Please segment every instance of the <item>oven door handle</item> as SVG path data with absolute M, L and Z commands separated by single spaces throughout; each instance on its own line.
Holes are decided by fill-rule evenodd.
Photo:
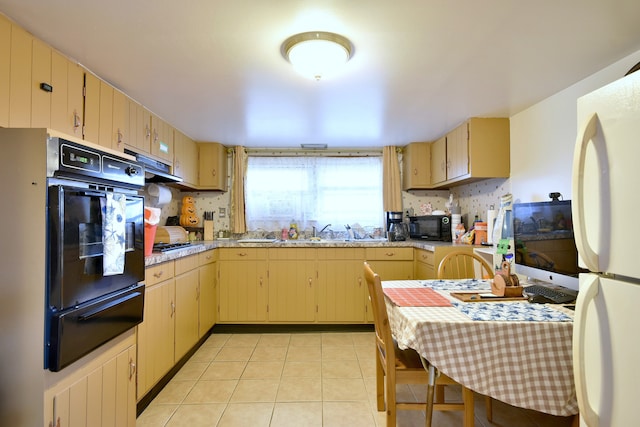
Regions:
M 78 191 L 77 194 L 80 195 L 85 196 L 89 196 L 104 197 L 105 195 L 104 193 L 91 191 Z
M 103 313 L 125 302 L 138 297 L 141 295 L 138 291 L 109 302 L 94 309 L 90 311 L 78 316 L 78 321 L 86 321 Z

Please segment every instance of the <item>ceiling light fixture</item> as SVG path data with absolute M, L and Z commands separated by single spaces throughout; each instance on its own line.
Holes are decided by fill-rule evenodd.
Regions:
M 338 34 L 328 32 L 314 31 L 294 35 L 286 39 L 281 46 L 282 55 L 292 64 L 295 70 L 304 75 L 319 80 L 325 76 L 332 74 L 343 65 L 351 58 L 353 51 L 353 45 L 348 39 Z

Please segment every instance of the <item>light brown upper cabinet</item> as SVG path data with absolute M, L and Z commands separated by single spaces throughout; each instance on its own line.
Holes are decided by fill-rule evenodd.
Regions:
M 88 72 L 84 72 L 84 105 L 83 128 L 83 139 L 92 143 L 99 144 L 100 101 L 100 79 L 94 75 Z
M 37 128 L 51 128 L 51 111 L 52 91 L 48 88 L 52 88 L 52 49 L 46 44 L 34 37 L 32 47 L 31 93 L 31 120 L 30 127 Z
M 112 136 L 113 124 L 113 97 L 114 91 L 113 87 L 103 81 L 100 81 L 99 115 L 99 133 L 97 141 L 92 141 L 108 148 L 115 148 Z
M 182 178 L 184 186 L 195 188 L 198 183 L 198 150 L 197 143 L 176 129 L 174 132 L 174 153 L 173 174 Z
M 403 149 L 403 190 L 407 190 L 426 189 L 430 188 L 431 182 L 431 144 L 424 142 L 410 143 Z
M 211 142 L 198 142 L 199 172 L 198 183 L 200 188 L 204 190 L 212 190 L 227 191 L 228 187 L 227 182 L 227 155 L 226 148 L 222 144 Z
M 59 53 L 53 50 L 51 54 L 51 83 L 53 87 L 51 94 L 51 127 L 66 134 L 82 138 L 83 105 L 84 99 L 83 95 L 84 79 L 84 72 L 81 66 L 70 61 L 65 57 Z
M 113 149 L 122 152 L 130 137 L 130 116 L 129 112 L 130 104 L 129 100 L 125 94 L 116 89 L 113 89 L 113 96 L 112 113 L 113 115 L 111 133 L 111 145 Z
M 151 112 L 151 154 L 171 164 L 173 164 L 174 156 L 173 127 Z
M 0 127 L 9 127 L 9 106 L 10 86 L 11 40 L 11 24 L 4 16 L 0 15 Z
M 459 185 L 480 179 L 493 178 L 508 178 L 510 173 L 510 151 L 509 118 L 471 118 L 432 144 L 431 149 L 431 189 L 446 188 L 453 185 Z
M 26 128 L 30 127 L 31 121 L 31 83 L 32 61 L 32 51 L 33 37 L 23 29 L 16 25 L 11 25 L 10 68 L 9 114 L 9 127 L 22 127 Z
M 125 138 L 125 145 L 134 151 L 149 154 L 151 149 L 151 123 L 150 112 L 137 102 L 127 97 L 126 101 L 129 105 L 129 138 Z
M 447 137 L 443 135 L 443 137 L 434 142 L 431 147 L 431 183 L 438 183 L 446 181 L 447 177 L 447 160 L 446 156 L 447 150 Z

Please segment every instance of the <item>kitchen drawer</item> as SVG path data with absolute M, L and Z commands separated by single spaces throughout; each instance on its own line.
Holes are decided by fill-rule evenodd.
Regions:
M 222 248 L 220 250 L 219 259 L 222 260 L 267 260 L 267 248 Z
M 416 250 L 415 253 L 415 259 L 416 261 L 425 263 L 430 265 L 433 266 L 435 261 L 435 252 L 431 251 L 423 250 Z
M 163 263 L 154 265 L 146 268 L 145 271 L 145 283 L 147 287 L 154 285 L 168 279 L 172 278 L 174 275 L 174 261 L 170 261 Z
M 389 247 L 382 247 L 380 248 L 366 248 L 365 256 L 367 260 L 413 260 L 413 248 Z
M 195 269 L 199 266 L 199 258 L 198 254 L 194 254 L 180 258 L 175 260 L 175 274 L 176 276 Z
M 315 248 L 270 248 L 268 251 L 269 260 L 272 261 L 276 260 L 305 261 L 315 261 L 317 257 Z
M 358 260 L 363 261 L 365 258 L 365 248 L 319 248 L 317 254 L 317 260 Z
M 209 264 L 217 260 L 217 258 L 218 252 L 214 250 L 207 250 L 209 251 L 202 252 L 198 254 L 199 260 L 199 264 L 200 266 L 204 265 Z

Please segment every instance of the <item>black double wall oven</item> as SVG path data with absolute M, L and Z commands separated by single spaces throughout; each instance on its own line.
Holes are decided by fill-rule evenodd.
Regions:
M 132 160 L 58 138 L 51 138 L 48 143 L 47 258 L 47 297 L 45 335 L 45 367 L 52 371 L 59 371 L 142 321 L 144 302 L 144 286 L 140 282 L 144 280 L 144 198 L 136 192 L 144 186 L 144 168 Z

